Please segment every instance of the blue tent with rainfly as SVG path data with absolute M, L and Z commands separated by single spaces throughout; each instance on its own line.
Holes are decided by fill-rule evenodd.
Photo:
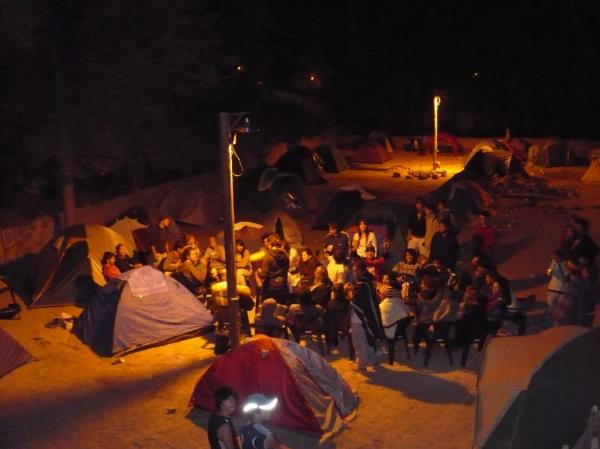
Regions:
M 73 331 L 80 339 L 100 355 L 105 356 L 128 352 L 146 347 L 159 345 L 188 336 L 194 336 L 212 325 L 213 317 L 203 304 L 186 288 L 174 279 L 149 266 L 145 266 L 119 275 L 120 282 L 112 283 L 100 290 L 76 321 Z

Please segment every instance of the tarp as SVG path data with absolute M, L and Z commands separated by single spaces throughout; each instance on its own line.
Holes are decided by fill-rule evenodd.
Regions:
M 20 345 L 12 336 L 2 329 L 0 327 L 0 378 L 22 365 L 34 360 L 30 353 Z
M 600 330 L 571 326 L 561 326 L 530 336 L 496 338 L 489 340 L 484 352 L 477 388 L 477 406 L 475 428 L 474 448 L 504 448 L 519 449 L 561 447 L 563 443 L 574 442 L 584 429 L 588 412 L 600 397 Z
M 76 225 L 68 228 L 58 235 L 41 251 L 37 268 L 34 292 L 29 305 L 33 307 L 38 307 L 85 303 L 90 299 L 94 285 L 101 286 L 106 284 L 102 271 L 101 259 L 106 251 L 114 252 L 117 244 L 124 244 L 129 254 L 133 254 L 133 249 L 127 240 L 109 228 L 99 225 Z
M 316 353 L 288 340 L 274 339 L 261 335 L 257 335 L 217 360 L 203 375 L 198 382 L 190 400 L 190 405 L 212 411 L 214 407 L 213 392 L 225 385 L 233 389 L 241 400 L 254 393 L 259 393 L 279 399 L 279 403 L 270 420 L 273 425 L 318 436 L 324 439 L 344 428 L 344 421 L 352 417 L 358 405 L 358 399 L 349 386 L 328 362 Z
M 220 200 L 221 190 L 204 186 L 195 185 L 184 189 L 180 188 L 174 189 L 168 192 L 161 203 L 161 209 L 167 212 L 178 222 L 202 226 L 214 226 L 219 224 L 224 214 L 224 209 Z
M 73 331 L 83 342 L 87 344 L 98 354 L 104 356 L 161 344 L 185 335 L 189 335 L 206 328 L 212 324 L 213 316 L 197 298 L 179 282 L 149 266 L 145 266 L 122 274 L 123 282 L 120 286 L 113 284 L 97 292 L 96 296 L 76 320 Z M 152 279 L 152 287 L 166 286 L 166 290 L 152 288 L 157 293 L 133 291 L 132 287 L 147 284 L 147 279 Z M 155 281 L 160 277 L 162 284 Z
M 294 219 L 289 215 L 284 212 L 278 211 L 274 211 L 263 218 L 264 228 L 264 232 L 272 232 L 277 233 L 294 248 L 301 248 L 304 246 L 304 242 L 300 228 Z
M 342 226 L 350 221 L 357 211 L 362 208 L 365 202 L 362 198 L 360 191 L 356 190 L 350 191 L 339 191 L 331 198 L 317 216 L 313 222 L 312 229 L 321 230 L 327 230 L 329 221 L 337 221 Z

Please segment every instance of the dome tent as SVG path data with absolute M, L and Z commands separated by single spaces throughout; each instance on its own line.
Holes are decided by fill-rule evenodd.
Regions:
M 343 429 L 345 422 L 353 417 L 358 404 L 358 399 L 349 386 L 326 360 L 313 351 L 287 340 L 270 338 L 263 335 L 257 335 L 217 360 L 204 374 L 197 383 L 190 401 L 191 406 L 213 411 L 213 392 L 225 385 L 233 389 L 241 400 L 256 393 L 279 398 L 279 403 L 270 421 L 273 425 L 318 436 L 324 439 Z
M 113 283 L 100 291 L 76 320 L 73 331 L 83 342 L 87 344 L 99 355 L 106 356 L 164 343 L 173 339 L 195 333 L 210 326 L 214 320 L 211 314 L 197 299 L 194 295 L 176 280 L 149 266 L 146 266 L 120 274 L 121 286 Z

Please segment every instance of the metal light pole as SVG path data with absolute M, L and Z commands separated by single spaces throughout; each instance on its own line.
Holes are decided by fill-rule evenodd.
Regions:
M 240 122 L 247 113 L 231 113 L 219 112 L 220 150 L 222 158 L 222 165 L 224 170 L 223 185 L 225 210 L 224 221 L 224 241 L 226 260 L 226 275 L 228 304 L 229 326 L 230 345 L 232 349 L 239 347 L 240 341 L 239 298 L 237 288 L 235 253 L 234 224 L 235 224 L 234 193 L 232 162 L 232 157 L 234 149 L 232 141 L 232 131 L 235 131 Z
M 440 164 L 437 160 L 438 146 L 438 109 L 441 102 L 441 97 L 437 95 L 433 98 L 434 114 L 434 137 L 433 160 L 433 169 L 434 171 L 440 168 Z

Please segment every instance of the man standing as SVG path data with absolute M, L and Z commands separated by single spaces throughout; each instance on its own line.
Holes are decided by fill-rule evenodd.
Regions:
M 167 253 L 173 249 L 173 236 L 169 228 L 171 222 L 170 216 L 164 215 L 159 218 L 157 224 L 153 228 L 150 235 L 150 247 L 154 262 L 154 266 L 158 266 L 161 260 L 166 257 Z
M 325 238 L 325 251 L 330 255 L 336 254 L 345 258 L 347 258 L 350 252 L 350 237 L 346 232 L 341 230 L 337 221 L 332 221 L 328 223 L 329 231 Z
M 408 231 L 406 240 L 408 249 L 413 249 L 416 253 L 418 257 L 423 250 L 424 241 L 426 232 L 426 216 L 422 199 L 418 198 L 415 203 L 415 208 L 409 217 L 408 226 L 407 225 Z
M 354 285 L 351 295 L 350 327 L 352 340 L 357 356 L 356 369 L 365 373 L 368 365 L 377 366 L 378 363 L 376 353 L 376 341 L 382 334 L 382 329 L 380 312 L 376 302 L 376 293 L 372 276 L 368 273 L 366 264 L 364 260 L 359 260 L 353 265 Z
M 445 269 L 454 270 L 458 258 L 459 246 L 458 241 L 452 230 L 448 220 L 442 220 L 439 224 L 439 230 L 433 236 L 431 244 L 430 261 L 439 260 Z

